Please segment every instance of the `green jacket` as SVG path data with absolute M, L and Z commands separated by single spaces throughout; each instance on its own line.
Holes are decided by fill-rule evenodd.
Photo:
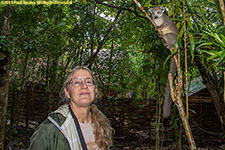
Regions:
M 42 122 L 36 129 L 30 139 L 30 144 L 29 149 L 32 150 L 79 150 L 81 149 L 79 145 L 80 145 L 79 139 L 75 125 L 71 115 L 69 111 L 68 105 L 64 105 L 60 107 L 55 111 L 56 112 L 50 114 L 47 119 Z

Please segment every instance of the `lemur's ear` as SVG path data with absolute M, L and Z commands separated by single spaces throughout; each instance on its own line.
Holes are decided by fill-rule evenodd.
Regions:
M 165 7 L 161 6 L 160 5 L 160 9 L 162 9 L 163 13 L 165 11 Z
M 152 8 L 149 9 L 152 14 Z

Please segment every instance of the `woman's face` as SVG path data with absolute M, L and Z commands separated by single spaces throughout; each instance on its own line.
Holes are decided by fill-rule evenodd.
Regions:
M 95 87 L 92 76 L 91 75 L 88 71 L 83 69 L 78 69 L 80 70 L 75 71 L 72 77 L 72 81 L 70 85 L 69 91 L 68 92 L 65 88 L 65 92 L 68 98 L 70 98 L 70 103 L 72 103 L 76 105 L 78 107 L 86 107 L 90 106 L 90 105 L 93 101 L 95 97 Z

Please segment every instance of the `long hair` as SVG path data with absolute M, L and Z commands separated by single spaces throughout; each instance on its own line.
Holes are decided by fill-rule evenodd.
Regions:
M 94 103 L 92 103 L 90 108 L 91 116 L 91 121 L 93 125 L 94 130 L 95 140 L 96 143 L 100 149 L 104 150 L 111 146 L 112 146 L 113 142 L 112 137 L 112 132 L 113 130 L 108 119 L 97 107 Z M 69 92 L 71 87 L 70 84 L 72 80 L 73 74 L 77 71 L 81 69 L 88 71 L 91 75 L 94 80 L 96 80 L 94 75 L 91 70 L 84 66 L 78 66 L 74 68 L 70 74 L 69 74 L 64 82 L 63 87 L 62 87 L 60 92 L 61 104 L 68 104 L 70 100 L 69 100 L 64 91 L 64 88 L 66 88 Z M 98 96 L 98 88 L 96 83 L 95 86 L 95 98 L 93 102 L 95 101 Z

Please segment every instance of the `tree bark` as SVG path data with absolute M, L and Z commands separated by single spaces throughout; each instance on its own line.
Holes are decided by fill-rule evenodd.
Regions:
M 220 94 L 216 84 L 215 85 L 214 80 L 212 76 L 208 73 L 206 68 L 203 65 L 200 58 L 199 58 L 196 54 L 194 59 L 197 66 L 202 76 L 203 80 L 203 82 L 208 90 L 211 96 L 211 98 L 217 113 L 217 116 L 221 124 L 221 128 L 225 134 L 225 104 L 222 99 L 222 96 Z
M 0 150 L 3 150 L 4 148 L 5 127 L 6 123 L 6 113 L 8 102 L 8 96 L 9 78 L 10 62 L 10 52 L 6 51 L 8 50 L 3 48 L 5 47 L 1 47 L 0 52 Z M 6 37 L 7 38 L 10 32 L 9 27 L 11 12 L 11 8 L 9 7 L 5 7 L 3 8 L 2 19 L 2 23 L 1 28 L 2 30 L 1 35 Z
M 173 87 L 173 80 L 171 72 L 168 77 L 169 79 L 170 84 L 171 96 L 173 101 L 176 105 L 179 112 L 180 117 L 182 121 L 183 126 L 185 130 L 186 137 L 190 147 L 190 150 L 197 150 L 197 148 L 193 136 L 189 122 L 189 121 L 186 115 L 184 107 L 182 100 L 181 94 L 183 90 L 182 89 L 182 80 L 181 82 L 182 78 L 180 73 L 178 78 L 180 78 L 178 82 L 180 82 L 175 84 L 177 86 Z M 178 67 L 177 66 L 178 70 L 180 69 L 179 65 Z
M 224 73 L 224 104 L 225 102 L 225 71 Z

